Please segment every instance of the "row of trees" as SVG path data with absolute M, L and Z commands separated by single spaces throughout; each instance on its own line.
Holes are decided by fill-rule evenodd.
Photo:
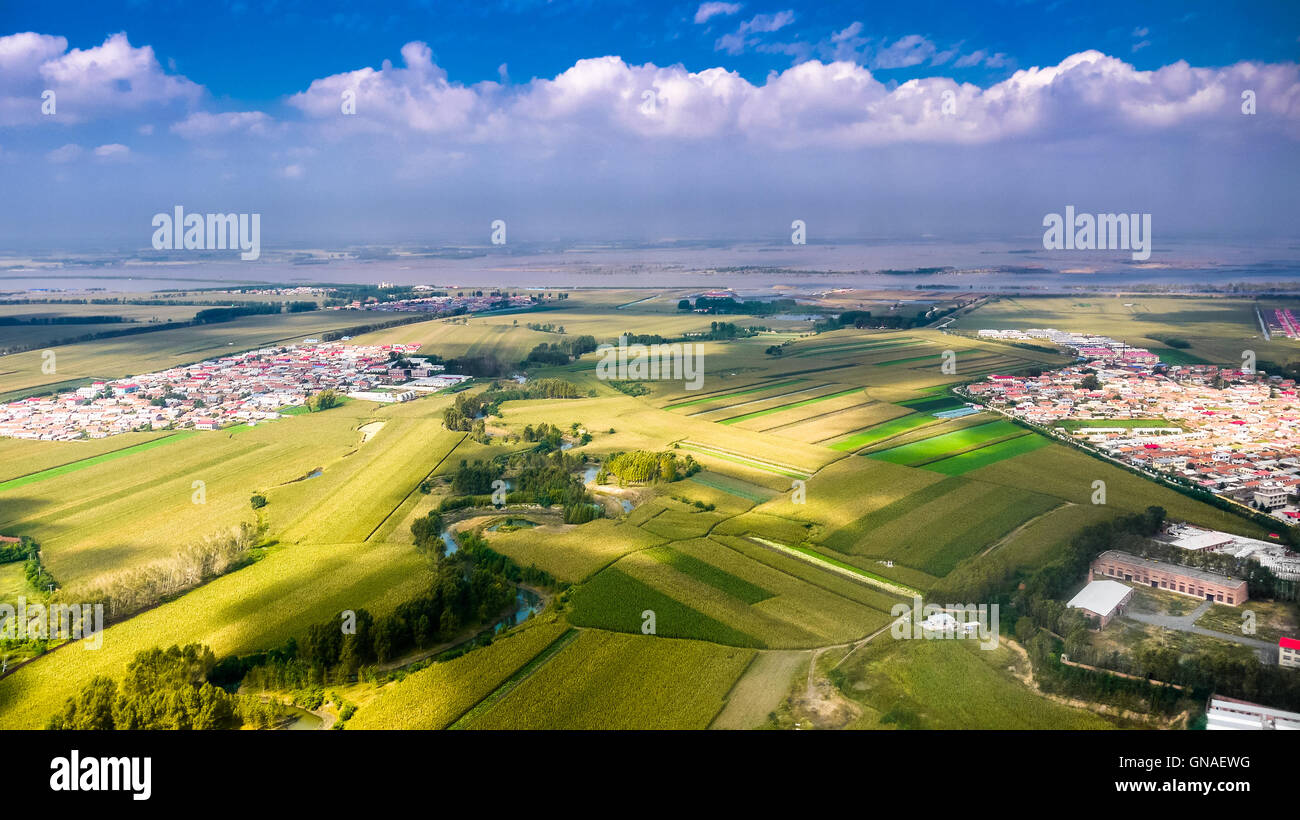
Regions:
M 99 576 L 65 597 L 75 601 L 92 601 L 103 602 L 107 619 L 116 620 L 144 609 L 242 566 L 250 561 L 252 549 L 262 537 L 257 525 L 244 521 L 239 527 L 209 536 L 198 542 L 184 546 L 171 557 L 137 568 L 122 570 Z
M 693 474 L 702 468 L 689 454 L 682 459 L 672 452 L 637 451 L 613 453 L 603 464 L 596 478 L 599 483 L 608 483 L 610 475 L 616 477 L 621 487 L 626 482 L 675 481 Z
M 477 393 L 462 393 L 457 395 L 452 406 L 444 410 L 444 424 L 449 430 L 472 431 L 475 419 L 485 416 L 500 415 L 500 405 L 507 401 L 534 399 L 580 399 L 584 394 L 572 383 L 562 379 L 547 378 L 534 380 L 521 385 L 493 383 L 487 390 Z

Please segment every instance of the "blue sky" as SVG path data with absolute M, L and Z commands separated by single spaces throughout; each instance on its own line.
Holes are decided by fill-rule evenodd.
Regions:
M 701 26 L 692 22 L 701 4 L 620 0 L 348 3 L 330 0 L 188 3 L 164 2 L 6 2 L 0 15 L 4 30 L 61 34 L 75 47 L 96 46 L 112 33 L 126 30 L 134 44 L 151 44 L 161 60 L 221 97 L 263 103 L 298 90 L 316 78 L 348 68 L 379 65 L 411 40 L 424 40 L 453 80 L 467 83 L 496 78 L 503 62 L 515 80 L 554 76 L 581 58 L 612 54 L 632 63 L 681 64 L 694 71 L 719 64 L 718 39 L 757 15 L 793 11 L 795 20 L 765 39 L 774 42 L 815 44 L 859 21 L 867 34 L 891 42 L 918 33 L 940 49 L 1008 55 L 1005 65 L 954 68 L 948 60 L 946 75 L 974 82 L 1001 79 L 1017 67 L 1055 63 L 1067 55 L 1093 48 L 1129 60 L 1136 68 L 1151 69 L 1183 59 L 1194 65 L 1219 66 L 1246 59 L 1274 62 L 1300 58 L 1300 4 L 1290 1 L 1135 2 L 1120 0 L 949 2 L 922 0 L 895 2 L 739 3 L 738 13 L 718 13 Z M 726 65 L 753 82 L 790 65 L 792 57 L 751 48 L 726 58 Z M 887 78 L 904 80 L 937 72 L 931 61 L 883 70 Z
M 1293 235 L 1300 192 L 1300 5 L 1293 2 L 940 2 L 878 3 L 632 2 L 339 3 L 322 1 L 29 3 L 0 1 L 0 174 L 8 195 L 0 200 L 0 246 L 82 240 L 142 244 L 140 225 L 170 207 L 263 212 L 268 241 L 470 241 L 493 218 L 510 216 L 519 238 L 694 238 L 779 236 L 793 218 L 809 219 L 815 237 L 1032 237 L 1043 214 L 1073 204 L 1082 210 L 1151 212 L 1164 235 Z M 43 92 L 55 93 L 57 111 L 41 113 Z M 350 93 L 357 103 L 351 116 L 339 104 Z

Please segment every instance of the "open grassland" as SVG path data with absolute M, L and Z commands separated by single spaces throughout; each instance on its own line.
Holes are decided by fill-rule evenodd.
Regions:
M 0 728 L 42 728 L 49 716 L 61 707 L 65 699 L 96 675 L 119 676 L 137 652 L 154 647 L 199 642 L 210 646 L 218 656 L 249 653 L 278 646 L 291 636 L 302 639 L 306 625 L 337 617 L 342 610 L 366 608 L 378 616 L 421 592 L 432 579 L 425 561 L 406 544 L 307 544 L 276 549 L 253 565 L 216 579 L 186 594 L 106 629 L 101 649 L 90 651 L 74 643 L 44 656 L 0 681 Z
M 480 717 L 467 724 L 472 729 L 686 729 L 707 727 L 723 706 L 728 692 L 754 657 L 753 650 L 654 636 L 630 635 L 584 630 L 578 639 L 537 670 Z
M 1086 711 L 1063 706 L 1043 698 L 1013 676 L 1006 668 L 1024 663 L 1014 651 L 1004 646 L 984 651 L 972 640 L 885 640 L 884 636 L 848 658 L 840 668 L 845 683 L 840 690 L 863 706 L 863 716 L 852 727 L 867 729 L 910 728 L 939 729 L 1099 729 L 1112 728 L 1103 718 Z
M 567 626 L 553 620 L 546 622 L 532 621 L 495 641 L 488 647 L 476 650 L 449 661 L 432 665 L 387 685 L 348 722 L 348 729 L 442 729 L 449 726 L 508 680 L 566 632 Z
M 20 596 L 26 597 L 34 595 L 27 582 L 24 570 L 24 562 L 17 561 L 5 564 L 0 564 L 0 603 L 16 604 L 16 600 Z

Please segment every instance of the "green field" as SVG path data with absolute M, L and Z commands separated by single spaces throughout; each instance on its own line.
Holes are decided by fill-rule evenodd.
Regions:
M 752 419 L 814 404 L 824 401 L 861 392 L 859 388 L 851 388 L 836 392 L 770 408 L 741 415 L 721 420 L 720 423 L 729 425 Z
M 798 383 L 800 379 L 793 379 L 765 384 L 747 389 L 703 397 L 687 401 L 665 405 L 663 409 L 677 409 L 699 405 L 776 389 Z
M 911 728 L 926 729 L 1107 729 L 1111 724 L 1094 713 L 1057 704 L 1036 695 L 1006 670 L 1020 660 L 1013 651 L 1003 646 L 988 652 L 969 640 L 906 640 L 874 643 L 866 650 L 852 655 L 842 669 L 844 683 L 841 692 L 863 704 L 864 713 L 854 728 L 887 729 Z
M 925 464 L 924 469 L 951 475 L 960 475 L 1037 449 L 1051 443 L 1048 439 L 1035 435 L 1027 435 L 995 443 L 978 449 Z
M 914 466 L 923 464 L 1003 438 L 1027 434 L 1024 429 L 1007 420 L 999 420 L 931 437 L 912 443 L 872 453 L 869 458 Z
M 496 690 L 566 632 L 565 625 L 553 623 L 531 623 L 496 641 L 488 647 L 443 663 L 436 663 L 381 689 L 377 697 L 360 709 L 348 725 L 351 729 L 440 729 L 448 727 Z
M 181 440 L 198 433 L 191 431 L 182 431 L 149 441 L 65 464 L 14 478 L 0 483 L 0 492 L 16 489 L 27 485 L 73 472 L 125 456 L 132 455 Z
M 909 415 L 880 424 L 854 434 L 846 438 L 828 445 L 833 449 L 840 451 L 855 451 L 875 442 L 881 441 L 936 421 L 932 416 L 918 413 Z
M 491 708 L 465 726 L 472 729 L 703 729 L 722 708 L 727 692 L 754 657 L 754 651 L 705 643 L 639 635 L 626 635 L 583 630 L 578 639 L 537 670 Z
M 454 396 L 439 394 L 392 406 L 354 400 L 330 411 L 208 433 L 136 434 L 85 442 L 0 441 L 0 535 L 32 535 L 66 595 L 168 559 L 178 548 L 245 521 L 265 525 L 265 544 L 252 563 L 111 626 L 98 652 L 69 645 L 0 680 L 0 727 L 40 728 L 68 696 L 98 674 L 120 678 L 136 651 L 192 641 L 207 643 L 219 657 L 268 650 L 349 608 L 382 614 L 428 590 L 430 562 L 412 546 L 412 524 L 452 494 L 446 478 L 462 460 L 507 458 L 535 447 L 525 428 L 554 424 L 586 468 L 631 450 L 691 455 L 704 469 L 683 480 L 595 488 L 609 517 L 564 525 L 558 508 L 507 511 L 538 526 L 490 530 L 506 513 L 474 510 L 456 516 L 456 526 L 480 532 L 495 552 L 554 577 L 545 611 L 482 647 L 419 669 L 337 683 L 359 709 L 347 728 L 510 729 L 706 728 L 726 709 L 745 725 L 782 725 L 815 678 L 848 655 L 833 677 L 859 728 L 1102 728 L 1107 721 L 1044 698 L 1023 682 L 1024 660 L 1007 646 L 986 653 L 965 642 L 876 640 L 847 651 L 891 622 L 890 609 L 901 600 L 997 572 L 1028 573 L 1057 558 L 1083 527 L 1155 504 L 1175 519 L 1261 538 L 1260 527 L 986 413 L 946 421 L 930 415 L 963 404 L 947 390 L 978 373 L 1060 365 L 1066 358 L 962 335 L 985 326 L 1085 328 L 1146 344 L 1188 319 L 1189 355 L 1214 360 L 1253 333 L 1240 316 L 1248 300 L 1146 299 L 1086 298 L 999 299 L 959 317 L 957 334 L 919 327 L 901 334 L 848 328 L 818 334 L 764 317 L 727 316 L 738 325 L 767 324 L 779 332 L 707 342 L 705 394 L 677 382 L 650 382 L 634 397 L 595 377 L 594 354 L 562 366 L 526 368 L 528 377 L 569 379 L 581 398 L 508 401 L 474 433 L 446 430 L 442 415 Z M 600 344 L 625 333 L 689 334 L 708 330 L 711 317 L 675 310 L 688 291 L 580 290 L 536 318 L 565 327 L 565 335 L 528 329 L 526 317 L 480 316 L 423 322 L 357 337 L 356 343 L 412 342 L 443 358 L 493 355 L 512 370 L 536 345 L 590 333 Z M 59 354 L 59 380 L 125 375 L 355 324 L 360 314 L 273 316 L 68 347 Z M 0 600 L 27 593 L 20 563 L 0 566 Z M 1295 343 L 1275 341 L 1260 358 L 1290 362 Z M 825 297 L 835 310 L 862 309 L 861 293 Z M 958 351 L 959 375 L 939 371 L 939 349 Z M 1069 426 L 1158 426 L 1163 420 L 1094 421 Z M 36 358 L 4 357 L 4 370 L 29 368 Z M 1108 504 L 1092 504 L 1093 482 L 1107 484 Z M 28 373 L 12 389 L 40 389 L 42 381 Z M 254 512 L 253 492 L 269 502 Z

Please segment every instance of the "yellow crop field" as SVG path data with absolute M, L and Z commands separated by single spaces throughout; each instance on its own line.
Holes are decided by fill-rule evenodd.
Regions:
M 532 622 L 493 642 L 490 646 L 466 654 L 447 662 L 434 664 L 380 689 L 377 695 L 364 706 L 348 724 L 350 729 L 444 729 L 489 694 L 566 631 L 567 625 L 553 620 Z
M 534 729 L 557 728 L 582 729 L 683 729 L 707 727 L 724 705 L 726 694 L 754 657 L 754 651 L 694 641 L 583 630 L 577 640 L 548 661 L 467 728 L 477 729 Z
M 277 646 L 292 635 L 301 638 L 307 624 L 323 621 L 347 609 L 365 608 L 378 615 L 421 592 L 431 577 L 425 561 L 406 544 L 352 543 L 344 544 L 305 544 L 278 548 L 253 565 L 214 580 L 178 598 L 106 629 L 100 649 L 88 650 L 76 644 L 67 645 L 0 680 L 0 728 L 42 728 L 48 718 L 69 696 L 96 675 L 119 675 L 136 652 L 156 646 L 200 642 L 210 646 L 217 655 L 244 654 Z

